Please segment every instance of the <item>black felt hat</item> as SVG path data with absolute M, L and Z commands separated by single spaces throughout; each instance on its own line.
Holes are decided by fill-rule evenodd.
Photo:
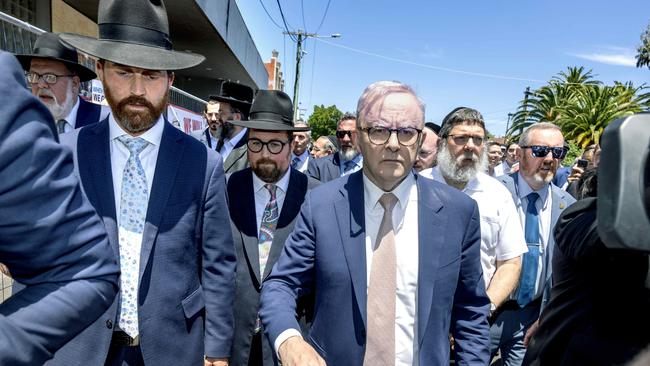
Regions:
M 246 85 L 229 81 L 222 83 L 220 93 L 217 95 L 210 95 L 209 99 L 222 102 L 226 102 L 239 109 L 247 116 L 248 116 L 254 96 L 254 90 L 250 87 Z
M 82 82 L 95 79 L 96 75 L 92 70 L 78 63 L 78 54 L 77 50 L 62 43 L 58 35 L 54 33 L 46 33 L 41 34 L 37 39 L 33 48 L 32 53 L 28 54 L 19 54 L 15 55 L 21 64 L 24 70 L 29 71 L 31 66 L 31 60 L 34 58 L 42 58 L 55 60 L 64 63 L 69 69 L 77 74 Z
M 427 127 L 434 131 L 437 135 L 442 127 L 436 124 L 437 123 L 430 122 L 426 122 L 425 125 L 425 127 Z
M 259 130 L 276 131 L 309 131 L 311 127 L 295 127 L 293 121 L 293 105 L 291 100 L 287 94 L 281 91 L 275 90 L 259 90 L 255 96 L 250 111 L 250 118 L 247 120 L 233 120 L 229 122 L 235 125 L 246 127 Z
M 162 0 L 100 0 L 98 10 L 98 25 L 99 39 L 68 33 L 61 34 L 61 39 L 67 43 L 86 53 L 101 59 L 128 66 L 151 70 L 175 70 L 189 68 L 197 65 L 206 60 L 204 56 L 192 53 L 173 51 L 166 9 Z

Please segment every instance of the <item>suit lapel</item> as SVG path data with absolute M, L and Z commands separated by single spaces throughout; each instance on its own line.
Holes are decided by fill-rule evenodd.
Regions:
M 77 155 L 80 179 L 89 200 L 102 218 L 109 237 L 110 242 L 115 252 L 119 254 L 119 245 L 117 236 L 116 213 L 111 163 L 108 118 L 96 125 L 80 130 L 77 142 Z
M 244 175 L 242 176 L 237 175 L 237 179 L 229 181 L 229 185 L 235 184 L 231 189 L 237 197 L 231 197 L 231 206 L 230 213 L 235 225 L 241 234 L 244 252 L 249 263 L 258 285 L 260 285 L 261 281 L 259 261 L 259 242 L 257 234 L 255 195 L 252 179 L 252 171 L 249 169 L 243 171 Z
M 415 174 L 418 194 L 418 298 L 417 310 L 418 314 L 418 345 L 421 347 L 426 332 L 433 300 L 434 285 L 439 263 L 439 254 L 445 243 L 445 229 L 447 225 L 447 215 L 444 215 L 442 203 L 439 198 L 440 190 L 435 189 L 426 179 L 420 179 Z
M 330 175 L 330 179 L 328 180 L 332 180 L 337 178 L 341 176 L 340 165 L 340 160 L 339 155 L 338 153 L 334 153 L 332 159 L 333 164 L 327 164 L 328 174 Z
M 362 172 L 360 171 L 350 175 L 348 180 L 345 185 L 340 191 L 343 197 L 335 201 L 334 205 L 344 253 L 348 267 L 354 292 L 365 327 L 366 322 L 367 294 L 367 282 L 365 230 L 364 194 L 363 185 Z
M 141 263 L 139 276 L 141 278 L 148 261 L 158 230 L 159 224 L 164 212 L 170 194 L 175 184 L 176 176 L 183 154 L 185 147 L 182 133 L 164 120 L 164 128 L 159 149 L 155 171 L 149 200 L 141 250 L 140 261 Z
M 204 134 L 206 141 L 206 145 L 207 145 L 209 149 L 213 149 L 212 144 L 211 138 L 210 136 L 209 127 L 205 129 Z
M 306 176 L 299 173 L 290 167 L 290 176 L 289 183 L 280 215 L 275 232 L 267 263 L 263 277 L 265 279 L 269 274 L 271 270 L 281 253 L 286 239 L 292 231 L 293 227 L 292 223 L 298 214 L 307 190 L 307 180 Z

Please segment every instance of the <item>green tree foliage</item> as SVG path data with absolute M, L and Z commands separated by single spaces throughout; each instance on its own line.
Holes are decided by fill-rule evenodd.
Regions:
M 641 45 L 637 48 L 637 52 L 638 52 L 636 57 L 637 61 L 636 66 L 640 68 L 645 66 L 650 68 L 650 23 L 645 32 L 641 36 Z
M 314 110 L 308 120 L 308 123 L 311 128 L 312 141 L 321 136 L 335 135 L 338 122 L 343 115 L 343 113 L 334 105 L 326 107 L 323 105 L 315 105 Z
M 527 94 L 513 117 L 513 124 L 507 133 L 510 139 L 517 139 L 524 129 L 534 123 L 541 122 L 551 122 L 561 127 L 566 140 L 571 142 L 582 148 L 597 142 L 605 127 L 612 121 L 618 118 L 642 111 L 650 108 L 650 93 L 645 91 L 649 89 L 644 85 L 636 88 L 631 82 L 625 83 L 615 82 L 613 86 L 608 86 L 594 79 L 591 70 L 586 72 L 583 67 L 571 67 L 565 72 L 561 72 L 550 80 L 547 85 Z

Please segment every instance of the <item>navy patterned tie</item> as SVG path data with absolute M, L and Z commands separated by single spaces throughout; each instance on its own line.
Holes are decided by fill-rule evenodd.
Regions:
M 533 192 L 527 196 L 528 202 L 525 218 L 525 239 L 528 246 L 528 252 L 523 254 L 523 261 L 517 300 L 520 307 L 524 307 L 531 302 L 535 293 L 535 286 L 538 269 L 538 261 L 540 253 L 539 216 L 535 204 L 539 196 L 537 193 Z

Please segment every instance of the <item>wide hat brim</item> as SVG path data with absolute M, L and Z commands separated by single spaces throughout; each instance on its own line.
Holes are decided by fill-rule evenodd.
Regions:
M 214 100 L 221 102 L 225 102 L 230 104 L 234 107 L 247 110 L 250 110 L 252 103 L 234 98 L 230 97 L 225 97 L 217 95 L 211 95 L 210 94 L 209 99 Z
M 91 55 L 100 59 L 110 61 L 118 64 L 150 70 L 179 70 L 193 67 L 203 62 L 206 58 L 201 55 L 170 50 L 164 48 L 135 43 L 129 43 L 120 41 L 100 40 L 85 36 L 68 33 L 64 33 L 59 36 L 64 42 L 87 54 Z
M 257 130 L 272 131 L 290 131 L 294 132 L 308 131 L 312 129 L 309 127 L 296 127 L 287 123 L 276 121 L 278 120 L 262 119 L 254 119 L 252 120 L 229 120 L 228 122 L 234 125 L 245 127 Z
M 34 58 L 39 58 L 55 60 L 64 63 L 68 68 L 76 73 L 79 77 L 80 81 L 85 82 L 96 78 L 98 76 L 92 70 L 80 64 L 61 58 L 55 57 L 51 57 L 41 54 L 19 54 L 15 56 L 18 60 L 25 71 L 29 71 L 31 67 L 31 60 Z

